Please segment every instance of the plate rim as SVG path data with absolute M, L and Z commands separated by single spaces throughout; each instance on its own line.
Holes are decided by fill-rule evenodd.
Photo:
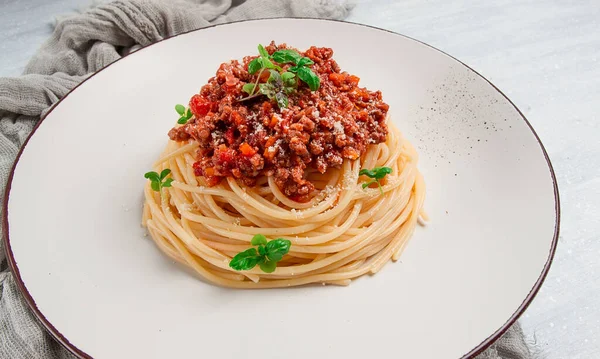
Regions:
M 74 91 L 80 86 L 110 66 L 132 55 L 163 41 L 179 36 L 211 28 L 246 22 L 281 20 L 309 20 L 348 24 L 382 31 L 411 40 L 426 46 L 450 58 L 474 73 L 490 85 L 512 105 L 533 134 L 545 158 L 552 179 L 555 205 L 555 220 L 554 233 L 549 253 L 545 264 L 537 280 L 528 294 L 517 309 L 501 327 L 485 339 L 474 348 L 462 356 L 461 359 L 469 359 L 473 358 L 488 348 L 498 339 L 515 323 L 528 307 L 539 291 L 553 262 L 559 237 L 561 212 L 558 184 L 556 178 L 555 172 L 548 154 L 541 140 L 530 122 L 516 105 L 496 86 L 489 80 L 471 67 L 455 57 L 435 47 L 415 38 L 390 30 L 370 25 L 350 21 L 309 17 L 278 17 L 276 18 L 257 18 L 210 25 L 200 28 L 187 31 L 161 39 L 126 55 L 103 67 L 86 78 L 69 91 L 43 115 L 36 124 L 19 150 L 9 173 L 4 193 L 2 222 L 3 230 L 3 239 L 8 264 L 18 288 L 35 317 L 50 334 L 66 349 L 79 358 L 92 359 L 91 356 L 71 343 L 44 315 L 39 309 L 35 301 L 27 289 L 22 279 L 11 248 L 9 234 L 8 209 L 9 198 L 15 169 L 25 148 L 39 127 L 52 111 Z

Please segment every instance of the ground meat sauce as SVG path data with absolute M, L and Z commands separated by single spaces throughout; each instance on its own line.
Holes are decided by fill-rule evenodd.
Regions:
M 310 166 L 324 174 L 329 167 L 340 168 L 344 159 L 357 159 L 364 153 L 369 145 L 384 142 L 388 132 L 385 120 L 389 106 L 383 102 L 381 92 L 358 87 L 359 77 L 341 71 L 339 65 L 332 59 L 333 49 L 313 47 L 304 52 L 297 51 L 315 62 L 310 68 L 319 76 L 321 84 L 317 91 L 312 92 L 304 82 L 299 82 L 298 90 L 289 95 L 288 107 L 280 110 L 276 103 L 263 96 L 242 102 L 238 101 L 247 95 L 241 88 L 246 83 L 254 83 L 258 74 L 250 75 L 247 70 L 248 63 L 257 56 L 244 57 L 242 64 L 236 60 L 221 64 L 217 72 L 190 101 L 189 106 L 194 116 L 188 123 L 170 130 L 169 137 L 175 141 L 195 140 L 200 144 L 194 169 L 197 176 L 203 176 L 210 187 L 218 184 L 224 177 L 232 176 L 248 186 L 254 186 L 259 175 L 273 176 L 278 187 L 289 197 L 298 201 L 309 201 L 315 186 L 305 178 L 305 170 Z M 265 48 L 270 54 L 281 49 L 291 48 L 284 44 L 278 45 L 273 42 Z M 266 70 L 259 81 L 265 83 L 270 74 Z M 283 65 L 285 70 L 292 65 Z

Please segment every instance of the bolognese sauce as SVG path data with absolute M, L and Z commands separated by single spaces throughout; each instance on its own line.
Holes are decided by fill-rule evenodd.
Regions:
M 189 107 L 194 116 L 185 124 L 169 130 L 169 138 L 174 141 L 197 141 L 199 145 L 194 166 L 195 175 L 204 177 L 208 186 L 217 185 L 224 177 L 234 177 L 248 186 L 254 186 L 259 176 L 272 176 L 278 186 L 286 196 L 298 201 L 307 201 L 312 195 L 315 186 L 305 178 L 307 169 L 313 168 L 324 174 L 329 167 L 340 168 L 344 159 L 356 160 L 364 153 L 369 145 L 385 142 L 388 131 L 385 121 L 389 106 L 384 102 L 380 91 L 371 91 L 359 86 L 359 78 L 341 70 L 333 57 L 333 52 L 330 48 L 313 46 L 304 52 L 296 50 L 299 54 L 312 60 L 311 70 L 319 77 L 320 87 L 313 92 L 306 83 L 299 82 L 297 89 L 288 95 L 287 107 L 280 108 L 276 102 L 264 96 L 258 96 L 244 100 L 246 94 L 241 87 L 249 83 L 265 83 L 269 77 L 269 71 L 252 74 L 248 73 L 248 65 L 257 56 L 246 56 L 242 62 L 235 60 L 221 64 L 216 73 L 189 102 Z M 277 45 L 273 41 L 265 50 L 271 55 L 278 50 L 293 49 L 285 44 Z M 279 64 L 283 70 L 290 68 L 292 64 Z

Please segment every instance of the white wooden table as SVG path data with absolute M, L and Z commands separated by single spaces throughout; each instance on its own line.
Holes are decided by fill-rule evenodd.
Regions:
M 559 0 L 429 1 L 360 0 L 348 20 L 384 28 L 419 39 L 460 59 L 489 79 L 511 98 L 529 119 L 546 147 L 555 169 L 559 184 L 562 206 L 561 236 L 553 265 L 541 290 L 521 319 L 528 340 L 538 344 L 548 359 L 577 359 L 600 358 L 600 61 L 600 0 L 563 1 Z M 56 17 L 86 7 L 92 0 L 0 0 L 0 76 L 18 76 L 29 58 L 53 30 L 51 25 Z

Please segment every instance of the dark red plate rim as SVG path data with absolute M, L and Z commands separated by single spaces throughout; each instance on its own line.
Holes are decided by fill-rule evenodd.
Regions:
M 546 150 L 539 137 L 525 116 L 509 98 L 492 83 L 472 68 L 447 53 L 416 39 L 388 30 L 368 25 L 338 20 L 311 18 L 278 18 L 276 19 L 301 20 L 311 20 L 339 22 L 366 27 L 394 34 L 418 42 L 435 50 L 449 57 L 478 75 L 495 89 L 515 108 L 534 135 L 543 153 L 550 171 L 554 189 L 556 222 L 552 243 L 548 258 L 538 279 L 525 299 L 513 315 L 495 332 L 460 359 L 472 358 L 484 351 L 513 325 L 529 305 L 539 290 L 546 277 L 553 260 L 557 245 L 560 227 L 560 205 L 558 187 L 554 170 Z M 21 155 L 27 144 L 43 121 L 53 110 L 59 104 L 82 84 L 88 81 L 103 70 L 126 57 L 130 54 L 106 66 L 84 80 L 70 91 L 57 103 L 46 114 L 36 125 L 18 153 L 10 173 L 5 191 L 3 210 L 4 239 L 8 263 L 15 277 L 18 286 L 27 303 L 39 321 L 65 348 L 80 358 L 93 358 L 74 345 L 47 320 L 37 306 L 33 298 L 28 291 L 22 279 L 10 245 L 8 215 L 8 203 L 14 172 Z M 261 19 L 244 20 L 223 24 L 213 25 L 198 29 L 189 31 L 163 39 L 145 47 L 149 47 L 157 43 L 177 36 L 218 26 L 227 26 L 228 24 L 252 21 L 266 21 L 274 19 L 260 18 Z

